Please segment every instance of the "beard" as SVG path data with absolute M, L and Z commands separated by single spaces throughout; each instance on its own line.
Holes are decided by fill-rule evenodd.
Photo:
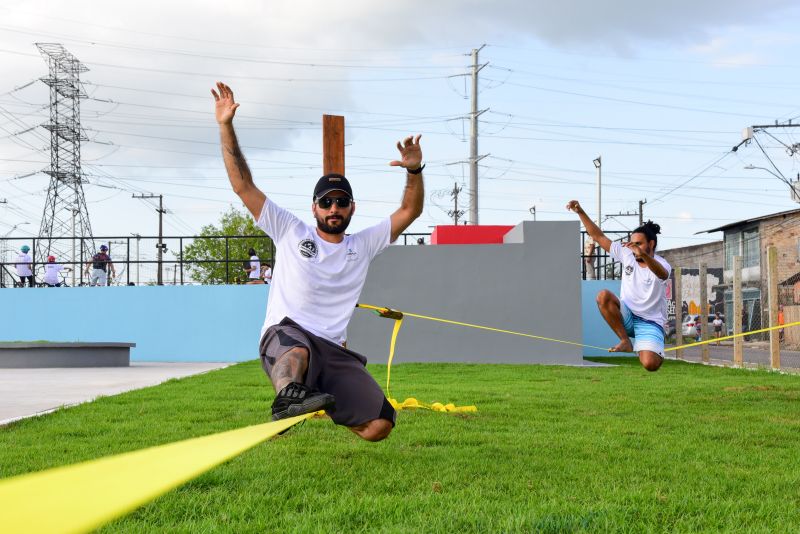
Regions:
M 333 234 L 340 234 L 345 232 L 350 223 L 352 215 L 347 217 L 341 216 L 316 217 L 318 229 L 324 233 Z M 329 223 L 333 220 L 337 220 L 339 221 L 334 227 Z
M 654 255 L 654 249 L 649 246 L 644 251 L 647 255 L 652 256 Z M 639 263 L 645 263 L 643 259 L 641 258 L 636 258 L 636 261 Z

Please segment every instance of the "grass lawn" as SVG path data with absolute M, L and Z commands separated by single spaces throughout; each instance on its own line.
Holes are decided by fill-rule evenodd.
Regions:
M 393 396 L 479 406 L 476 415 L 402 411 L 391 438 L 377 444 L 366 443 L 327 420 L 313 420 L 251 450 L 106 527 L 107 532 L 454 532 L 697 531 L 800 532 L 800 376 L 709 367 L 668 361 L 658 373 L 646 373 L 633 358 L 603 359 L 619 367 L 579 368 L 530 365 L 402 364 L 393 368 Z M 4 477 L 266 421 L 273 392 L 256 361 L 101 400 L 0 428 L 0 476 Z M 386 366 L 369 367 L 379 381 L 385 379 Z

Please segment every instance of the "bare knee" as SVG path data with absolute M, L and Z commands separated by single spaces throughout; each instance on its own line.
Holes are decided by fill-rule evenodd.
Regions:
M 658 370 L 661 366 L 663 362 L 663 357 L 656 353 L 651 351 L 639 351 L 639 358 L 641 363 L 646 370 L 650 372 L 654 372 Z
M 392 429 L 392 423 L 385 419 L 376 419 L 355 427 L 350 427 L 350 430 L 363 439 L 368 441 L 375 442 L 380 441 L 388 437 Z
M 606 306 L 611 303 L 618 301 L 616 296 L 613 292 L 604 289 L 599 292 L 596 297 L 596 301 L 598 306 L 602 307 Z

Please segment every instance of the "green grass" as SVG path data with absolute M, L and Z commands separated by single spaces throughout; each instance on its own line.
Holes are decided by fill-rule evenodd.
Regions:
M 800 532 L 800 377 L 766 372 L 716 368 L 668 361 L 658 373 L 645 373 L 634 359 L 610 359 L 619 367 L 597 368 L 495 365 L 405 364 L 393 368 L 393 393 L 395 397 L 478 405 L 478 414 L 446 414 L 421 411 L 399 413 L 397 427 L 388 440 L 377 444 L 366 443 L 326 420 L 312 420 L 243 454 L 105 528 L 109 532 L 522 532 L 697 531 Z M 0 428 L 0 474 L 4 477 L 266 421 L 272 390 L 255 361 L 229 368 L 101 400 Z M 380 382 L 385 376 L 385 366 L 369 367 Z

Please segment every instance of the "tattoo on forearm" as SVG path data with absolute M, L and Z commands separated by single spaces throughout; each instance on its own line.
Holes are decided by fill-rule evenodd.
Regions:
M 306 349 L 300 348 L 294 348 L 279 357 L 272 369 L 271 379 L 277 393 L 291 382 L 295 382 L 302 383 L 308 364 L 308 353 Z
M 228 153 L 232 157 L 237 168 L 239 172 L 240 178 L 242 181 L 246 181 L 246 173 L 249 174 L 249 169 L 245 158 L 237 143 L 232 147 L 226 146 L 225 148 Z

